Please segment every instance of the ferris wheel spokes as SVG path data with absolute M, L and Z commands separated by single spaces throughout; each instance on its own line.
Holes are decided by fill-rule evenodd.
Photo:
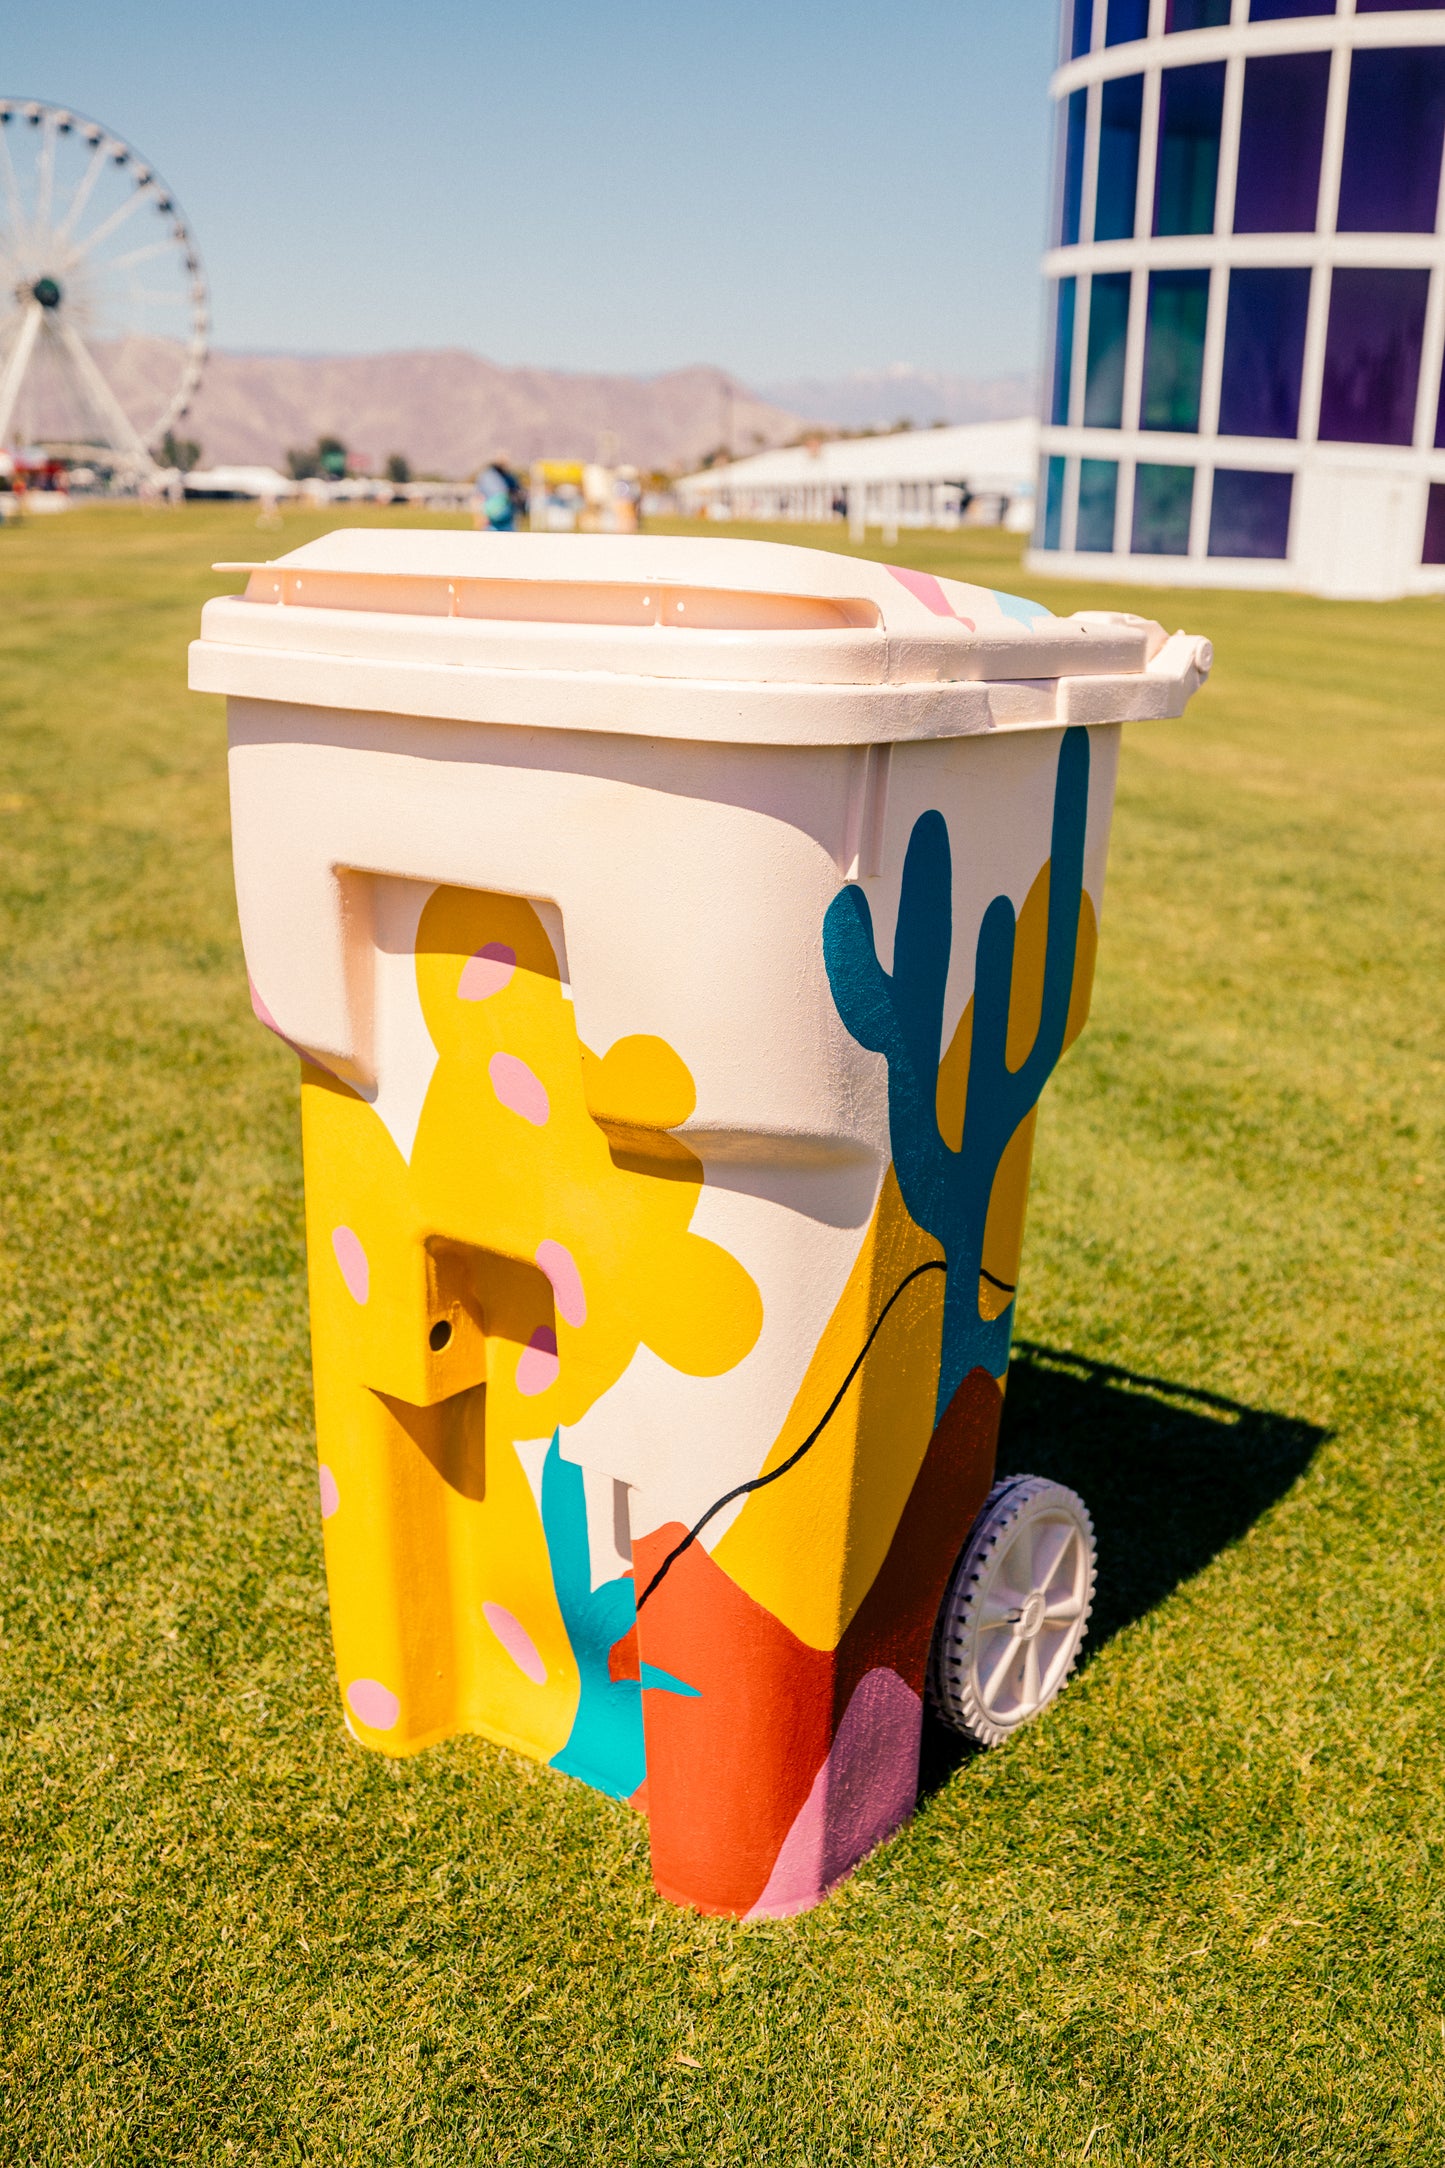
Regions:
M 38 229 L 43 230 L 50 225 L 54 182 L 54 172 L 57 135 L 54 124 L 46 124 L 41 127 L 41 145 L 38 168 L 36 223 Z
M 10 226 L 18 241 L 27 225 L 20 194 L 18 178 L 15 170 L 8 139 L 4 130 L 0 130 L 0 180 L 3 184 Z
M 67 243 L 104 169 L 110 151 L 103 138 L 95 142 L 90 159 L 76 187 L 65 215 L 56 231 L 56 240 L 63 244 Z
M 0 370 L 0 444 L 7 437 L 20 390 L 40 331 L 44 313 L 39 303 L 32 301 L 21 317 L 16 335 Z
M 139 186 L 103 223 L 71 248 L 65 260 L 68 269 L 89 256 L 141 207 L 146 200 Z
M 107 428 L 112 445 L 144 464 L 150 464 L 150 457 L 146 447 L 102 373 L 72 325 L 62 322 L 47 330 L 63 349 L 97 417 Z

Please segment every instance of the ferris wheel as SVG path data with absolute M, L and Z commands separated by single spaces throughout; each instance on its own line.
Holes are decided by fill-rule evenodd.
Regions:
M 96 461 L 133 476 L 154 469 L 154 448 L 185 414 L 201 378 L 207 345 L 208 299 L 199 253 L 170 190 L 127 143 L 90 119 L 44 102 L 0 98 L 0 448 L 40 447 L 53 456 Z

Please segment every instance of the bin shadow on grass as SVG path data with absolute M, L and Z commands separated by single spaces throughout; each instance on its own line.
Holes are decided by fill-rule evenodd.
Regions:
M 1152 1609 L 1242 1535 L 1296 1481 L 1327 1433 L 1303 1421 L 1031 1342 L 1015 1341 L 999 1449 L 999 1473 L 1045 1475 L 1081 1493 L 1094 1520 L 1098 1546 L 1098 1587 L 1080 1669 L 1117 1633 Z M 977 1750 L 931 1716 L 925 1722 L 920 1799 L 929 1797 Z

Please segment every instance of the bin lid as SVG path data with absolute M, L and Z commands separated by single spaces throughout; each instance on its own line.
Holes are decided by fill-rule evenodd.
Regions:
M 341 529 L 268 563 L 216 567 L 248 575 L 243 593 L 208 603 L 190 665 L 192 687 L 241 697 L 414 716 L 743 742 L 814 743 L 876 742 L 1178 713 L 1209 668 L 1208 644 L 1125 612 L 1081 612 L 1065 618 L 1021 597 L 867 559 L 783 544 L 706 537 L 492 534 L 435 529 Z

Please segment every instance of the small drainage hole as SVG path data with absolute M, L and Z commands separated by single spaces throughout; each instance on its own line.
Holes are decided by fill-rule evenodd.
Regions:
M 439 1352 L 447 1346 L 452 1336 L 452 1326 L 449 1320 L 441 1319 L 432 1326 L 429 1335 L 429 1344 L 432 1350 Z

